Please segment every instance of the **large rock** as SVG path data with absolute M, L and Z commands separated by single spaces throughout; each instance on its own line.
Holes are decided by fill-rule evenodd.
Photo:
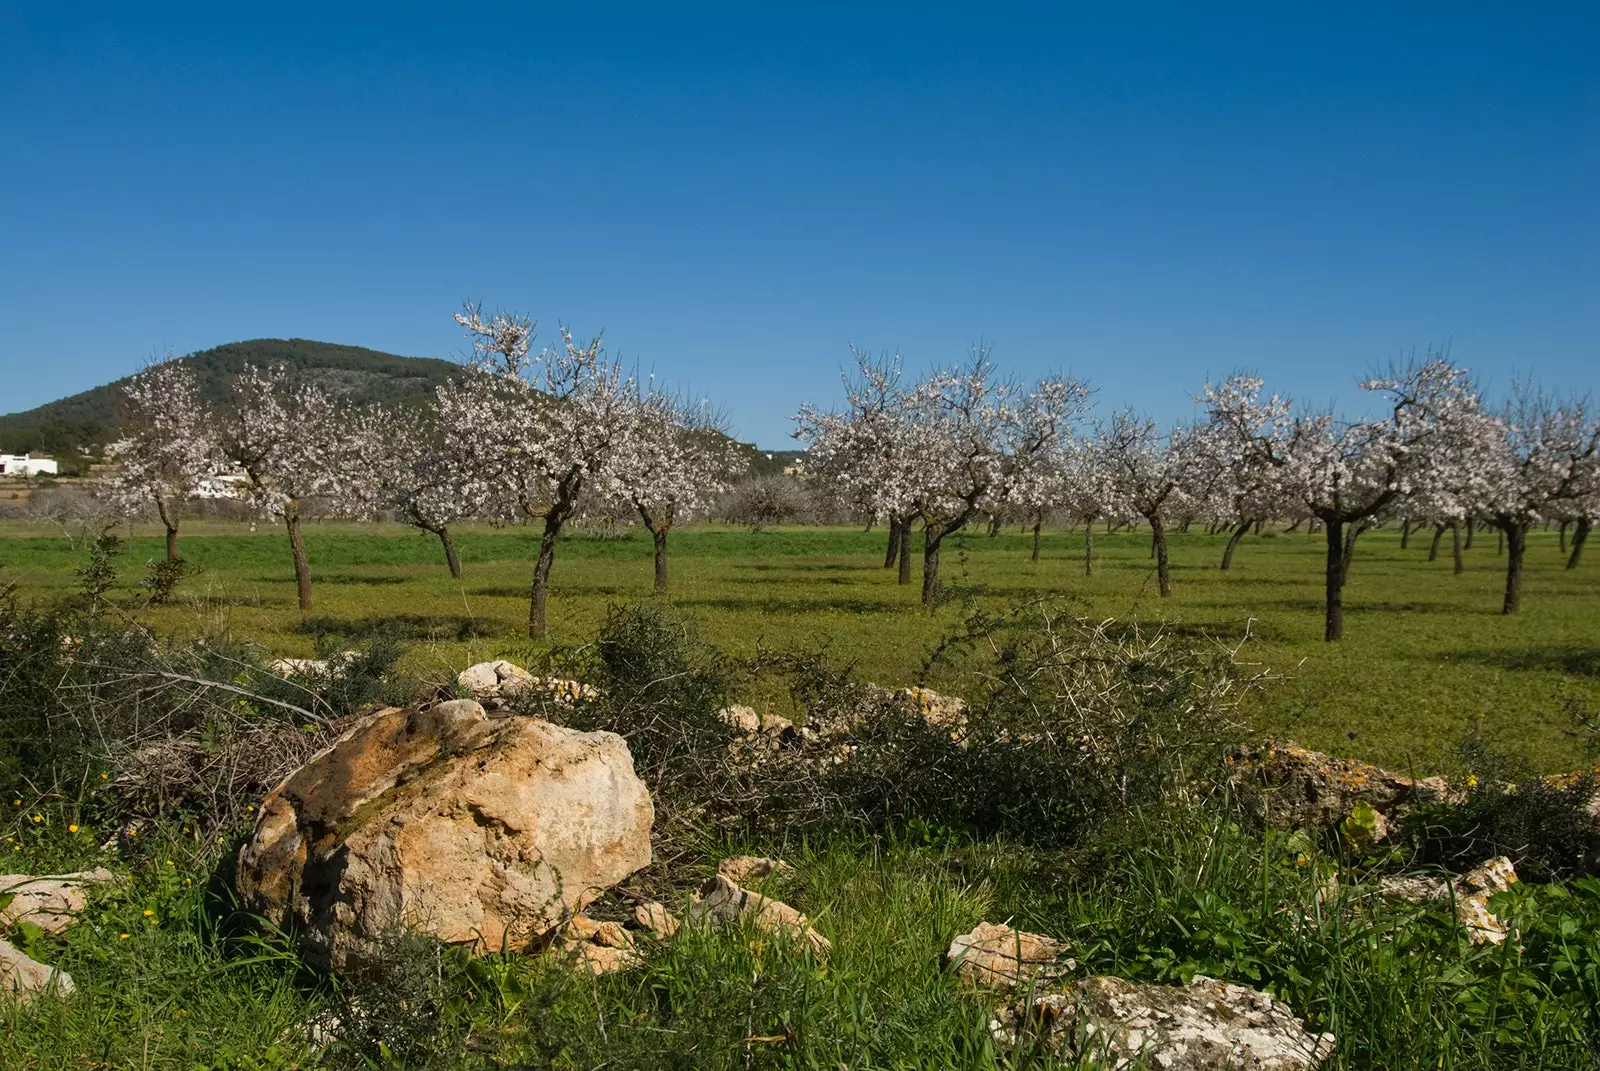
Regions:
M 1280 828 L 1311 828 L 1333 831 L 1350 816 L 1359 803 L 1382 815 L 1393 817 L 1418 804 L 1438 802 L 1460 802 L 1461 797 L 1443 777 L 1416 778 L 1395 773 L 1367 763 L 1340 758 L 1287 743 L 1263 748 L 1238 748 L 1227 760 L 1235 783 L 1248 790 L 1245 796 L 1263 821 Z
M 363 719 L 338 741 L 288 777 L 264 802 L 254 834 L 239 854 L 238 889 L 247 907 L 299 932 L 309 959 L 338 969 L 347 966 L 387 932 L 403 925 L 482 950 L 518 950 L 649 861 L 653 805 L 621 737 L 610 733 L 581 733 L 527 717 L 490 719 L 475 701 L 455 700 L 428 707 L 382 710 Z
M 580 682 L 554 677 L 537 677 L 506 659 L 472 665 L 458 675 L 458 684 L 469 690 L 475 699 L 508 699 L 522 692 L 544 693 L 553 701 L 559 704 L 569 706 L 579 701 L 596 698 L 599 693 L 594 687 Z
M 1139 985 L 1116 977 L 1098 976 L 1040 996 L 1017 1000 L 1004 1007 L 991 1023 L 991 1031 L 1001 1046 L 1010 1047 L 1031 1038 L 1067 1059 L 1096 1061 L 1094 1066 L 1163 1068 L 1169 1071 L 1220 1071 L 1247 1068 L 1257 1071 L 1299 1071 L 1318 1067 L 1334 1051 L 1334 1036 L 1311 1034 L 1289 1008 L 1265 993 L 1199 976 L 1188 986 Z
M 51 934 L 62 933 L 86 907 L 88 887 L 114 881 L 114 875 L 104 867 L 91 870 L 51 876 L 0 875 L 0 917 L 0 933 L 16 923 L 27 923 Z
M 73 993 L 74 987 L 70 974 L 34 960 L 5 940 L 0 940 L 0 995 L 26 1000 L 43 993 L 53 992 L 60 997 Z
M 1492 896 L 1506 891 L 1519 879 L 1508 857 L 1498 855 L 1458 878 L 1416 876 L 1384 878 L 1379 884 L 1379 893 L 1414 902 L 1451 901 L 1458 921 L 1473 944 L 1501 944 L 1510 932 L 1507 923 L 1489 911 L 1488 902 Z

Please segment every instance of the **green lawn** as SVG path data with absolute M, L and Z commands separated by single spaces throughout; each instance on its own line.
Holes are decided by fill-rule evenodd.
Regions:
M 1308 744 L 1397 766 L 1442 769 L 1471 725 L 1545 769 L 1571 768 L 1583 759 L 1580 740 L 1571 734 L 1571 701 L 1600 707 L 1600 573 L 1593 564 L 1567 572 L 1553 532 L 1531 538 L 1522 614 L 1507 619 L 1498 613 L 1504 571 L 1492 534 L 1480 534 L 1462 577 L 1452 575 L 1448 552 L 1429 564 L 1425 533 L 1402 552 L 1396 530 L 1371 531 L 1358 545 L 1346 595 L 1347 639 L 1336 645 L 1321 642 L 1322 541 L 1300 533 L 1247 538 L 1227 574 L 1217 568 L 1224 538 L 1195 531 L 1173 538 L 1174 596 L 1159 600 L 1145 533 L 1096 537 L 1097 572 L 1083 577 L 1081 533 L 1048 532 L 1041 562 L 1029 562 L 1029 537 L 1013 529 L 993 539 L 975 531 L 944 551 L 945 584 L 992 606 L 1042 595 L 1065 596 L 1084 617 L 1136 619 L 1235 646 L 1249 632 L 1239 657 L 1283 675 L 1249 706 L 1257 725 Z M 173 606 L 132 612 L 171 633 L 228 629 L 283 654 L 311 653 L 316 629 L 340 633 L 390 626 L 412 641 L 411 669 L 426 676 L 490 656 L 526 660 L 534 653 L 522 635 L 536 534 L 530 529 L 467 528 L 457 535 L 466 578 L 450 579 L 436 540 L 398 526 L 331 523 L 308 528 L 316 606 L 304 619 L 296 607 L 286 536 L 274 526 L 194 522 L 184 531 L 183 554 L 202 569 Z M 751 653 L 760 642 L 778 648 L 825 647 L 865 677 L 890 685 L 912 683 L 929 648 L 962 618 L 959 598 L 931 615 L 918 607 L 918 586 L 900 587 L 881 565 L 884 534 L 851 528 L 784 528 L 757 534 L 719 525 L 700 525 L 672 535 L 673 603 L 699 620 L 708 638 L 734 653 Z M 652 577 L 649 540 L 638 533 L 610 541 L 580 534 L 563 542 L 554 571 L 550 616 L 555 643 L 573 645 L 591 640 L 608 604 L 650 597 Z M 0 521 L 0 585 L 14 582 L 23 596 L 54 597 L 71 592 L 85 551 L 43 526 Z M 132 607 L 145 560 L 162 553 L 156 531 L 141 527 L 123 557 L 124 604 Z M 928 684 L 959 693 L 964 682 L 934 675 Z

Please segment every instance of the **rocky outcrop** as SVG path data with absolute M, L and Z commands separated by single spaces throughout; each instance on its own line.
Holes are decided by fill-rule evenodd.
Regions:
M 552 677 L 538 677 L 505 659 L 475 664 L 462 671 L 457 678 L 458 684 L 469 691 L 474 698 L 479 700 L 506 699 L 523 692 L 537 692 L 546 694 L 552 701 L 565 705 L 597 697 L 599 692 L 592 686 L 575 681 Z
M 959 978 L 978 984 L 1003 986 L 1036 985 L 1056 980 L 1076 968 L 1076 962 L 1063 956 L 1067 947 L 1061 942 L 1046 936 L 1016 930 L 1006 924 L 979 923 L 972 931 L 954 938 L 947 952 L 946 960 L 954 965 Z
M 431 706 L 381 710 L 362 719 L 341 738 L 289 776 L 264 800 L 253 835 L 239 854 L 237 885 L 245 906 L 300 934 L 308 959 L 339 969 L 358 959 L 385 933 L 404 926 L 482 950 L 520 949 L 650 860 L 651 801 L 622 738 L 610 733 L 581 733 L 528 717 L 489 718 L 477 701 L 454 700 Z
M 34 960 L 5 940 L 0 940 L 0 996 L 27 1000 L 46 993 L 53 993 L 58 996 L 69 996 L 75 990 L 70 974 Z
M 1509 925 L 1488 910 L 1488 900 L 1496 894 L 1507 891 L 1518 879 L 1513 865 L 1508 858 L 1502 856 L 1491 859 L 1458 878 L 1418 876 L 1384 878 L 1378 887 L 1381 894 L 1414 902 L 1451 901 L 1458 921 L 1473 944 L 1501 944 L 1507 937 Z
M 784 860 L 764 857 L 735 856 L 720 860 L 716 872 L 737 885 L 747 885 L 777 875 L 793 873 L 794 868 Z
M 1414 778 L 1393 773 L 1375 765 L 1328 755 L 1288 743 L 1263 748 L 1241 747 L 1226 758 L 1235 783 L 1246 790 L 1245 798 L 1263 821 L 1276 827 L 1292 829 L 1307 828 L 1334 831 L 1351 815 L 1359 803 L 1371 808 L 1384 824 L 1418 804 L 1460 801 L 1460 796 L 1443 777 Z
M 1095 976 L 1045 994 L 1017 999 L 1002 1008 L 989 1026 L 998 1043 L 1009 1049 L 1025 1039 L 1040 1043 L 1065 1059 L 1091 1061 L 1110 1067 L 1151 1067 L 1177 1071 L 1219 1071 L 1249 1068 L 1258 1071 L 1300 1071 L 1317 1067 L 1332 1054 L 1336 1040 L 1329 1034 L 1311 1034 L 1289 1008 L 1265 993 L 1199 976 L 1188 986 L 1139 985 L 1119 978 Z
M 803 940 L 819 955 L 824 955 L 831 950 L 831 942 L 812 927 L 806 916 L 787 904 L 742 888 L 719 873 L 707 880 L 699 891 L 697 899 L 690 909 L 691 917 L 722 927 L 749 923 L 760 930 Z

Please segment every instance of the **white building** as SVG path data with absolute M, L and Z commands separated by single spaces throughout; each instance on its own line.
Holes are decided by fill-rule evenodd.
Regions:
M 236 472 L 214 474 L 199 481 L 196 490 L 197 497 L 204 499 L 236 499 L 246 497 L 248 478 L 247 474 Z
M 53 459 L 40 457 L 35 459 L 28 454 L 19 455 L 0 454 L 0 475 L 19 476 L 54 475 L 58 474 L 58 463 Z

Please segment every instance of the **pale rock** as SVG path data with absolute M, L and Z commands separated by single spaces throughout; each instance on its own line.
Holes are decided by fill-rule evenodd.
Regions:
M 761 728 L 761 718 L 752 707 L 741 705 L 731 705 L 718 712 L 719 718 L 737 732 L 748 734 L 759 732 Z
M 642 961 L 634 948 L 632 935 L 619 923 L 612 921 L 597 921 L 578 914 L 570 921 L 564 931 L 560 948 L 575 963 L 580 963 L 593 974 L 606 974 L 630 968 Z
M 69 973 L 38 962 L 0 938 L 0 996 L 26 1000 L 45 993 L 53 993 L 58 996 L 69 996 L 75 989 Z
M 49 876 L 0 875 L 0 902 L 9 895 L 12 899 L 4 908 L 0 908 L 0 933 L 17 922 L 33 925 L 50 934 L 60 934 L 87 905 L 87 890 L 91 885 L 114 882 L 115 876 L 103 867 L 88 871 Z
M 947 952 L 947 961 L 954 964 L 959 978 L 979 984 L 1010 986 L 1046 982 L 1061 977 L 1076 967 L 1074 960 L 1062 958 L 1066 946 L 1058 940 L 1042 935 L 1017 930 L 1007 925 L 981 922 L 971 932 L 954 937 Z
M 1179 1071 L 1219 1071 L 1248 1068 L 1258 1071 L 1304 1071 L 1318 1067 L 1334 1052 L 1334 1036 L 1311 1034 L 1288 1007 L 1265 993 L 1198 975 L 1189 986 L 1140 985 L 1116 977 L 1096 976 L 1029 999 L 1016 1000 L 1003 1007 L 990 1024 L 992 1035 L 1007 1049 L 1026 1039 L 1035 1039 L 1063 1058 L 1116 1068 L 1148 1067 Z
M 825 955 L 831 948 L 831 942 L 815 930 L 804 915 L 789 905 L 742 888 L 719 873 L 708 879 L 699 889 L 699 898 L 690 908 L 692 918 L 709 921 L 719 927 L 749 922 L 761 930 L 804 939 L 818 954 Z
M 1490 912 L 1487 905 L 1492 896 L 1508 890 L 1518 879 L 1513 865 L 1508 858 L 1499 855 L 1458 878 L 1416 876 L 1384 878 L 1378 886 L 1381 894 L 1413 902 L 1453 900 L 1456 917 L 1472 944 L 1501 944 L 1508 935 L 1508 924 Z
M 635 922 L 644 930 L 658 937 L 664 938 L 674 936 L 678 931 L 680 925 L 679 921 L 666 906 L 658 902 L 652 901 L 636 906 L 633 914 Z
M 785 875 L 793 873 L 794 868 L 784 860 L 740 855 L 728 858 L 719 862 L 717 872 L 735 884 L 741 886 L 776 875 Z
M 401 925 L 482 951 L 519 950 L 616 883 L 649 863 L 653 807 L 622 738 L 607 732 L 582 733 L 535 718 L 490 719 L 476 701 L 458 700 L 369 715 L 282 782 L 262 804 L 254 834 L 240 851 L 237 882 L 244 906 L 300 933 L 309 959 L 339 969 L 360 958 L 386 933 Z

